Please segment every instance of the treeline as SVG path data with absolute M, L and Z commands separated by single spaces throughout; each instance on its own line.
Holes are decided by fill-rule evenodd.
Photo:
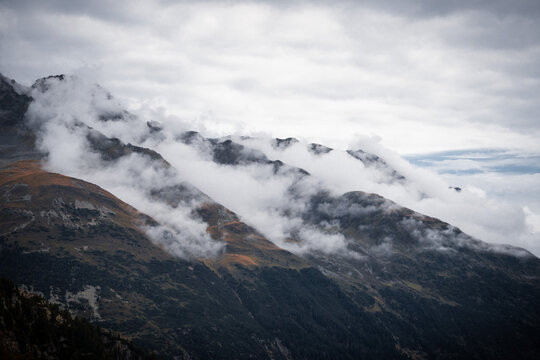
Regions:
M 17 288 L 11 280 L 0 278 L 0 359 L 109 359 L 136 360 L 157 359 L 153 355 L 149 355 L 135 346 L 129 341 L 93 325 L 81 318 L 72 316 L 68 311 L 62 310 L 55 304 L 51 304 L 41 297 Z

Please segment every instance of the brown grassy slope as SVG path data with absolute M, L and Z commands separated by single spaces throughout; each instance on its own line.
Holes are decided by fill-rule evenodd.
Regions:
M 207 231 L 215 238 L 223 239 L 226 243 L 226 249 L 224 254 L 218 258 L 205 260 L 205 264 L 216 270 L 222 268 L 235 275 L 238 269 L 247 268 L 251 269 L 259 267 L 276 267 L 300 269 L 310 266 L 304 260 L 277 246 L 268 240 L 253 228 L 240 221 L 236 215 L 219 204 L 214 203 L 212 204 L 206 203 L 199 207 L 197 211 L 203 219 L 209 225 Z
M 37 161 L 19 161 L 0 171 L 0 202 L 1 206 L 0 233 L 9 240 L 14 241 L 27 251 L 49 251 L 57 254 L 59 249 L 78 256 L 89 250 L 106 251 L 127 251 L 142 259 L 170 259 L 168 254 L 151 243 L 140 229 L 142 225 L 155 223 L 152 219 L 137 210 L 96 185 L 80 180 L 42 170 Z M 120 231 L 125 236 L 118 236 Z
M 157 224 L 150 218 L 103 189 L 85 181 L 42 170 L 38 161 L 19 161 L 0 171 L 0 200 L 2 217 L 0 221 L 0 233 L 12 239 L 17 239 L 17 243 L 28 251 L 42 251 L 46 250 L 54 252 L 60 248 L 78 257 L 90 250 L 115 252 L 119 250 L 131 253 L 141 260 L 158 259 L 168 259 L 172 257 L 150 242 L 141 230 L 144 225 Z M 196 211 L 203 220 L 208 223 L 208 233 L 217 240 L 226 241 L 225 252 L 217 258 L 204 260 L 207 265 L 215 269 L 223 268 L 233 273 L 240 267 L 248 268 L 274 266 L 292 268 L 303 268 L 308 266 L 304 260 L 278 247 L 251 227 L 240 221 L 236 215 L 217 203 L 203 203 Z M 118 229 L 132 236 L 115 236 Z

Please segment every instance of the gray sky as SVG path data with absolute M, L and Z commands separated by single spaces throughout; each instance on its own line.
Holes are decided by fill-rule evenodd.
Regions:
M 361 6 L 353 2 L 278 2 L 78 1 L 1 1 L 0 5 L 0 72 L 28 85 L 36 78 L 58 73 L 89 73 L 114 94 L 136 106 L 161 107 L 164 114 L 173 114 L 195 127 L 220 134 L 265 132 L 277 136 L 296 136 L 344 148 L 359 135 L 379 137 L 382 144 L 402 154 L 473 148 L 508 148 L 540 152 L 540 1 L 415 1 L 406 5 L 399 1 L 367 1 Z

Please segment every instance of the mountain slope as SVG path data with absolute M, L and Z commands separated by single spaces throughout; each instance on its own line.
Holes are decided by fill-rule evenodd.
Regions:
M 303 257 L 332 279 L 365 311 L 371 312 L 392 331 L 397 347 L 406 354 L 431 358 L 458 358 L 464 356 L 492 358 L 511 357 L 518 353 L 526 357 L 534 357 L 537 353 L 535 342 L 539 334 L 538 326 L 540 317 L 536 304 L 540 298 L 539 283 L 540 261 L 527 251 L 509 246 L 488 244 L 472 238 L 446 223 L 402 207 L 377 195 L 356 191 L 336 196 L 325 190 L 317 190 L 304 197 L 305 205 L 299 213 L 304 227 L 312 227 L 329 236 L 344 236 L 349 252 L 337 252 L 329 254 L 324 251 L 312 251 Z M 289 189 L 292 199 L 305 178 L 303 174 Z M 230 156 L 225 166 L 243 165 Z M 390 175 L 398 181 L 405 180 L 392 170 Z M 292 234 L 291 242 L 303 242 Z M 282 146 L 291 146 L 292 141 L 282 142 Z M 242 146 L 242 152 L 254 152 Z M 271 161 L 261 165 L 271 167 Z M 268 159 L 263 153 L 259 158 Z
M 93 88 L 88 112 L 77 117 L 39 117 L 42 106 L 54 104 L 55 97 L 46 97 L 63 86 L 74 92 L 79 84 L 63 76 L 38 81 L 31 95 L 18 94 L 8 81 L 1 89 L 14 99 L 2 103 L 2 114 L 15 114 L 21 103 L 28 107 L 27 118 L 1 119 L 7 130 L 24 129 L 35 141 L 14 140 L 12 149 L 33 160 L 22 161 L 4 152 L 0 180 L 1 219 L 0 224 L 0 274 L 107 328 L 124 334 L 145 348 L 169 357 L 190 358 L 345 359 L 366 358 L 537 358 L 540 316 L 537 304 L 540 297 L 540 260 L 522 249 L 490 245 L 474 239 L 446 223 L 402 207 L 378 195 L 358 191 L 342 193 L 327 188 L 307 172 L 273 156 L 301 145 L 290 138 L 268 143 L 268 155 L 250 139 L 206 139 L 193 131 L 171 137 L 156 123 L 138 125 L 136 117 L 109 104 L 111 96 Z M 189 173 L 188 149 L 196 149 L 196 160 L 225 177 L 232 173 L 264 178 L 268 187 L 259 190 L 285 198 L 284 202 L 272 202 L 254 214 L 233 212 L 184 179 L 201 179 Z M 39 165 L 62 168 L 54 143 L 47 143 L 47 131 L 57 134 L 67 129 L 65 140 L 83 148 L 83 152 L 74 147 L 76 168 L 64 168 L 120 190 L 124 200 L 133 201 L 153 213 L 145 215 L 97 185 L 76 178 L 45 171 Z M 365 171 L 381 171 L 380 180 L 388 183 L 405 181 L 381 159 L 361 155 L 376 162 Z M 316 157 L 332 156 L 335 151 L 320 145 L 306 149 Z M 159 153 L 167 141 L 186 147 L 173 148 L 184 152 Z M 117 128 L 126 130 L 126 140 L 104 134 Z M 249 204 L 250 200 L 240 191 L 231 195 Z M 284 239 L 265 237 L 265 232 L 286 235 Z M 209 253 L 199 251 L 197 246 L 218 249 Z M 291 226 L 273 233 L 274 225 Z M 204 233 L 190 230 L 202 226 Z M 264 215 L 260 223 L 255 215 Z
M 26 94 L 27 89 L 25 89 L 13 80 L 7 78 L 0 74 L 0 166 L 6 163 L 19 160 L 35 158 L 40 156 L 39 152 L 35 149 L 35 136 L 22 120 L 26 112 L 31 101 L 31 97 Z
M 5 279 L 0 279 L 0 356 L 4 359 L 128 359 L 149 359 L 150 357 L 124 339 L 94 327 L 83 319 L 73 317 L 66 311 L 60 311 L 58 307 L 49 303 L 43 298 L 16 288 L 12 282 Z
M 0 185 L 9 193 L 4 199 L 3 210 L 13 216 L 5 218 L 8 230 L 1 238 L 3 248 L 0 257 L 1 273 L 33 290 L 46 294 L 52 300 L 109 328 L 134 338 L 139 343 L 152 350 L 160 350 L 167 354 L 187 354 L 217 358 L 246 357 L 250 356 L 279 358 L 290 340 L 277 340 L 293 334 L 289 331 L 303 331 L 309 339 L 320 331 L 319 349 L 310 349 L 311 340 L 304 344 L 295 344 L 295 353 L 312 356 L 335 353 L 344 345 L 323 338 L 322 330 L 331 325 L 341 340 L 351 342 L 355 335 L 347 319 L 366 317 L 355 311 L 350 302 L 336 286 L 300 259 L 268 242 L 238 221 L 228 221 L 213 231 L 222 231 L 232 244 L 232 251 L 215 260 L 187 261 L 176 259 L 151 243 L 134 227 L 144 216 L 101 189 L 79 180 L 45 172 L 37 168 L 35 163 L 18 163 L 0 173 Z M 247 236 L 268 244 L 257 251 L 246 249 Z M 365 352 L 392 352 L 387 343 Z M 209 222 L 211 217 L 221 216 L 218 211 L 209 207 L 204 210 Z M 247 253 L 248 264 L 241 258 L 240 251 Z M 372 339 L 365 333 L 362 344 Z M 275 314 L 283 313 L 276 324 Z M 280 266 L 275 261 L 289 259 Z M 282 281 L 288 286 L 274 287 Z M 354 350 L 342 349 L 344 357 L 348 350 L 354 354 Z M 338 317 L 330 316 L 334 312 L 343 314 Z M 304 307 L 311 302 L 308 313 Z M 360 331 L 357 325 L 353 325 L 354 331 Z M 287 318 L 293 314 L 301 318 Z M 360 324 L 370 323 L 365 319 Z

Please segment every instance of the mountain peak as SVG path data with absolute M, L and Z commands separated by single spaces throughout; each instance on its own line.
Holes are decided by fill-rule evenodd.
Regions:
M 13 91 L 19 95 L 27 95 L 30 89 L 18 83 L 14 80 L 4 76 L 4 75 L 0 73 L 0 93 L 7 91 L 11 88 Z
M 38 79 L 37 79 L 31 87 L 32 89 L 36 89 L 41 92 L 46 92 L 50 87 L 50 82 L 52 81 L 56 81 L 58 82 L 63 81 L 67 78 L 65 74 L 60 74 L 58 75 L 52 75 Z
M 283 150 L 286 149 L 292 145 L 298 143 L 299 141 L 298 139 L 291 137 L 287 137 L 289 138 L 277 138 L 273 139 L 271 143 L 274 148 Z

